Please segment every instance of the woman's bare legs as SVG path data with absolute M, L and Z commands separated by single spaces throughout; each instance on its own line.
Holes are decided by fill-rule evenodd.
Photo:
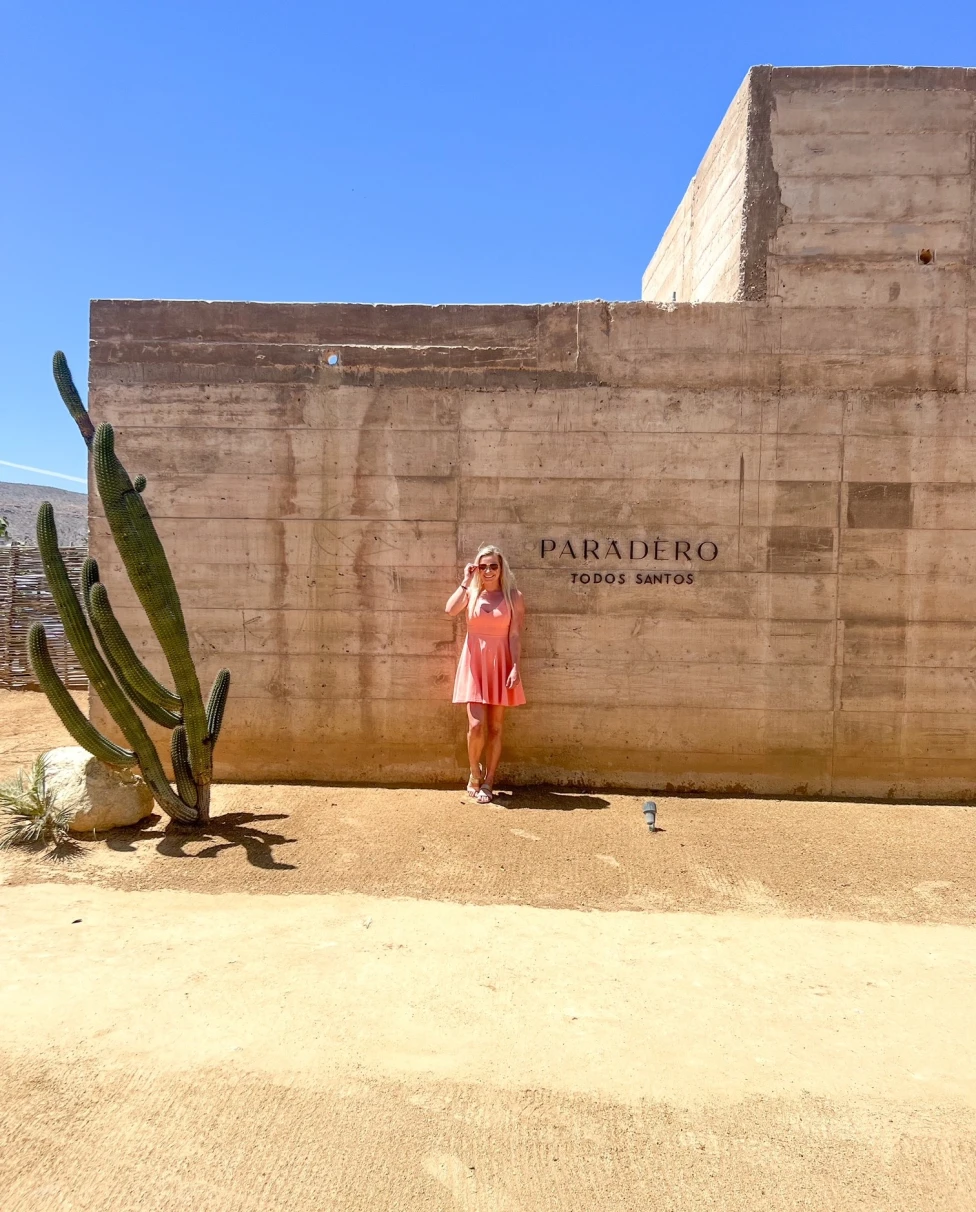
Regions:
M 494 786 L 495 777 L 501 754 L 503 723 L 505 707 L 501 705 L 487 705 L 485 721 L 487 731 L 484 746 L 484 759 L 486 771 L 483 783 L 484 788 L 490 793 Z
M 469 793 L 475 796 L 480 789 L 482 781 L 482 762 L 488 736 L 488 729 L 486 721 L 487 713 L 492 709 L 485 704 L 475 703 L 467 703 L 468 728 L 467 733 L 467 744 L 470 772 L 468 786 Z

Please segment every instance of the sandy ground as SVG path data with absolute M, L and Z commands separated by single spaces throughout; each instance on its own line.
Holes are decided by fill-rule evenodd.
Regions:
M 943 807 L 659 799 L 662 833 L 648 835 L 636 797 L 519 791 L 498 808 L 478 809 L 453 792 L 315 787 L 219 787 L 214 825 L 201 837 L 165 829 L 162 822 L 81 843 L 63 863 L 23 854 L 0 856 L 0 1140 L 0 1206 L 5 1211 L 387 1209 L 481 1212 L 628 1212 L 632 1209 L 971 1209 L 976 1207 L 976 1046 L 971 1017 L 976 981 L 976 811 Z M 40 696 L 0 694 L 0 774 L 63 738 Z
M 19 767 L 27 765 L 45 748 L 74 743 L 47 702 L 45 696 L 39 693 L 0 690 L 0 778 L 5 778 L 16 772 Z M 78 704 L 87 710 L 87 694 L 73 691 L 73 696 Z

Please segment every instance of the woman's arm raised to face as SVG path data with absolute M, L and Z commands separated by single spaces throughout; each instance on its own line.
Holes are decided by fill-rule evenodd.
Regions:
M 445 607 L 445 613 L 452 615 L 458 614 L 467 605 L 468 588 L 475 571 L 475 565 L 470 563 L 465 566 L 464 575 L 461 583 L 448 600 Z

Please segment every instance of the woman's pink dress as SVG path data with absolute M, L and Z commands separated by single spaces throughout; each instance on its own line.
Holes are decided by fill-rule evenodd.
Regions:
M 513 665 L 509 642 L 511 610 L 503 596 L 500 604 L 493 608 L 481 596 L 478 600 L 474 614 L 467 619 L 467 634 L 458 665 L 452 702 L 513 706 L 523 705 L 526 700 L 520 680 L 511 690 L 505 684 Z

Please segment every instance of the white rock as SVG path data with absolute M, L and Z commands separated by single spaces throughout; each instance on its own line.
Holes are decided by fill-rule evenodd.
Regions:
M 70 830 L 78 834 L 104 831 L 117 827 L 133 825 L 151 814 L 153 810 L 153 799 L 148 787 L 135 767 L 122 770 L 106 766 L 80 746 L 69 746 L 49 750 L 43 755 L 46 789 L 55 797 L 58 804 L 77 809 Z

